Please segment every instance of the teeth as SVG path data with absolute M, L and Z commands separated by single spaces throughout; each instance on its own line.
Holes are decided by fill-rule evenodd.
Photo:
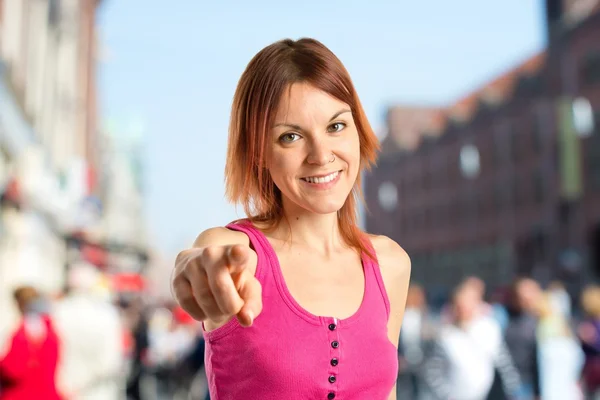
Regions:
M 337 176 L 339 172 L 337 171 L 335 172 L 330 174 L 324 177 L 312 177 L 302 178 L 306 181 L 310 183 L 314 183 L 319 184 L 327 183 L 335 179 Z

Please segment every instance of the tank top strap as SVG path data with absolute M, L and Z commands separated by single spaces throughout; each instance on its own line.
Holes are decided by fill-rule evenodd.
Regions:
M 270 266 L 270 259 L 268 250 L 270 245 L 263 234 L 247 219 L 241 219 L 232 222 L 225 226 L 228 229 L 238 231 L 246 234 L 250 241 L 250 245 L 257 255 L 257 264 L 255 276 L 263 284 Z
M 365 279 L 367 274 L 374 279 L 366 279 L 369 286 L 365 289 L 370 293 L 379 293 L 384 303 L 388 321 L 390 316 L 390 303 L 384 283 L 376 253 L 371 241 L 367 234 L 364 234 L 363 239 L 363 243 L 373 256 L 373 258 L 365 253 L 362 254 L 363 266 L 365 275 Z

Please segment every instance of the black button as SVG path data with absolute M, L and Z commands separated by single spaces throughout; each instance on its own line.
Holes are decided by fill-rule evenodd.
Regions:
M 328 330 L 334 331 L 336 329 L 336 325 L 332 323 L 330 324 L 329 324 L 328 328 L 330 329 Z
M 331 383 L 335 383 L 336 381 L 336 377 L 332 375 L 329 378 L 329 382 Z
M 338 348 L 339 346 L 339 342 L 337 341 L 333 341 L 331 344 L 332 347 L 334 348 Z
M 327 397 L 329 400 L 333 400 L 335 397 L 335 393 L 331 392 L 330 392 Z
M 332 366 L 337 366 L 338 364 L 338 359 L 336 358 L 332 358 L 330 362 Z

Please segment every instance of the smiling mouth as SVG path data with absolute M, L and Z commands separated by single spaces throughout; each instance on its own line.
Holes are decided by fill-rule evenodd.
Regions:
M 302 180 L 309 183 L 319 184 L 331 182 L 331 181 L 335 180 L 341 171 L 336 171 L 327 175 L 321 176 L 315 176 L 299 178 Z

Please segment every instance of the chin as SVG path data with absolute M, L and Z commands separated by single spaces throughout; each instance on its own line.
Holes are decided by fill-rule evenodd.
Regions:
M 315 214 L 324 215 L 336 213 L 343 207 L 345 201 L 325 200 L 320 201 L 316 201 L 309 204 L 305 204 L 305 205 L 301 207 Z

